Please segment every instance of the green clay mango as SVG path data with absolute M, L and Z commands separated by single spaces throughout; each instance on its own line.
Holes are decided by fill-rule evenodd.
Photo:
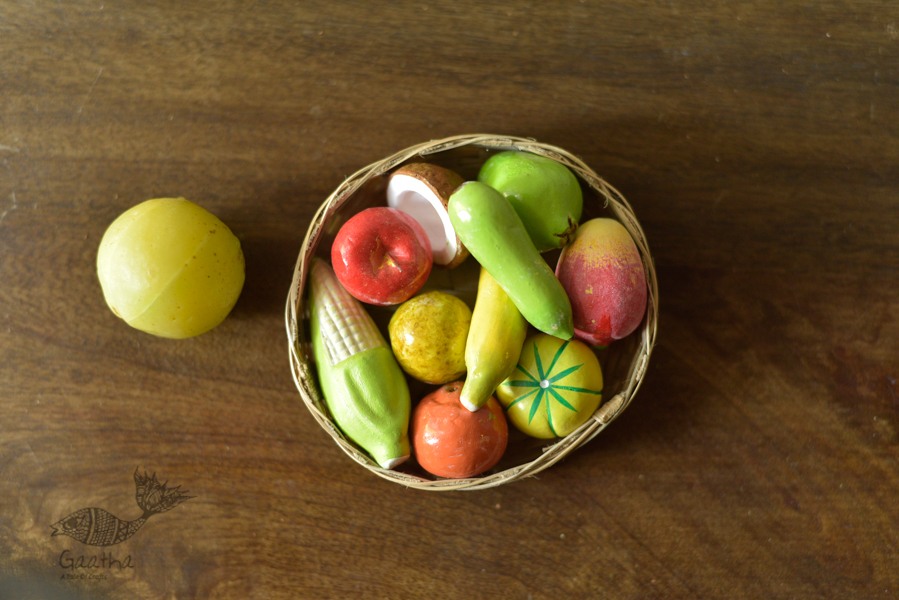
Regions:
M 521 219 L 536 248 L 541 252 L 563 247 L 569 242 L 577 228 L 583 210 L 583 194 L 579 183 L 573 172 L 563 164 L 547 157 L 523 151 L 509 150 L 500 152 L 487 159 L 480 169 L 477 179 L 495 189 L 505 196 Z

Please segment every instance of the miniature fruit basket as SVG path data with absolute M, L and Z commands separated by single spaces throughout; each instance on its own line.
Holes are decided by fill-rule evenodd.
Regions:
M 658 293 L 655 269 L 644 233 L 631 207 L 622 195 L 579 159 L 563 149 L 524 138 L 482 134 L 472 134 L 430 141 L 407 148 L 361 169 L 347 178 L 323 203 L 312 219 L 299 253 L 286 305 L 285 319 L 293 378 L 303 401 L 314 418 L 344 452 L 357 463 L 380 477 L 411 488 L 436 491 L 486 489 L 540 473 L 594 438 L 626 409 L 640 387 L 655 343 L 658 312 Z M 313 357 L 308 312 L 307 281 L 313 259 L 329 259 L 331 245 L 341 225 L 361 210 L 383 204 L 388 178 L 393 171 L 410 162 L 427 162 L 451 169 L 467 180 L 476 179 L 480 167 L 490 155 L 506 150 L 519 150 L 541 155 L 563 164 L 575 174 L 583 191 L 583 219 L 606 217 L 619 221 L 630 234 L 639 252 L 646 278 L 647 294 L 646 313 L 640 325 L 633 333 L 603 348 L 594 349 L 601 363 L 604 378 L 603 401 L 589 419 L 568 435 L 550 440 L 531 438 L 510 429 L 507 449 L 499 463 L 492 469 L 476 477 L 456 479 L 435 477 L 417 466 L 414 455 L 408 462 L 393 469 L 383 468 L 364 451 L 345 436 L 330 415 L 318 381 Z M 448 291 L 473 305 L 477 286 L 479 266 L 472 257 L 453 269 L 434 268 L 425 288 Z M 378 326 L 385 333 L 392 311 L 390 307 L 366 306 Z M 410 393 L 413 404 L 429 391 L 426 385 L 409 378 Z

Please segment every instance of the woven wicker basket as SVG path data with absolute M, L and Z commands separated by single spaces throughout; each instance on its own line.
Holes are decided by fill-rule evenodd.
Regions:
M 644 233 L 628 202 L 612 187 L 580 160 L 563 149 L 522 138 L 481 134 L 457 136 L 423 143 L 403 150 L 370 165 L 349 176 L 323 203 L 312 219 L 298 257 L 286 306 L 285 317 L 293 379 L 310 413 L 348 456 L 378 476 L 409 487 L 427 490 L 468 490 L 489 488 L 540 473 L 592 439 L 625 410 L 641 385 L 655 341 L 658 310 L 658 295 L 656 274 Z M 487 156 L 494 152 L 509 149 L 523 150 L 549 157 L 564 164 L 578 176 L 584 190 L 584 220 L 599 216 L 613 217 L 620 221 L 634 238 L 644 264 L 648 288 L 647 314 L 640 328 L 627 338 L 615 342 L 598 354 L 604 373 L 604 401 L 589 420 L 566 437 L 548 442 L 518 434 L 511 425 L 508 449 L 501 462 L 491 471 L 481 476 L 467 479 L 442 479 L 431 476 L 416 466 L 414 459 L 396 470 L 383 469 L 345 437 L 331 419 L 316 380 L 310 342 L 305 287 L 311 259 L 315 256 L 328 258 L 332 240 L 340 226 L 352 215 L 369 206 L 383 205 L 387 179 L 391 172 L 404 163 L 416 161 L 432 162 L 454 170 L 466 179 L 474 179 Z M 452 292 L 474 304 L 478 265 L 470 258 L 454 270 L 434 269 L 427 285 Z M 384 332 L 390 315 L 388 308 L 367 307 Z M 430 390 L 410 379 L 410 389 L 414 402 Z

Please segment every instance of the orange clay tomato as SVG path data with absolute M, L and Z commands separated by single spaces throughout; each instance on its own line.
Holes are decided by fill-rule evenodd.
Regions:
M 415 408 L 411 424 L 411 434 L 414 454 L 420 466 L 433 475 L 448 478 L 466 478 L 481 474 L 495 466 L 504 454 L 508 441 L 508 426 L 501 407 L 494 397 L 490 397 L 481 409 L 471 412 L 460 403 L 461 381 L 446 384 L 423 398 Z

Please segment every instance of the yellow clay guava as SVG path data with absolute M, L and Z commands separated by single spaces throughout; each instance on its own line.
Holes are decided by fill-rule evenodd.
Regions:
M 97 258 L 97 273 L 106 302 L 113 312 L 134 328 L 161 337 L 180 339 L 200 335 L 219 325 L 231 311 L 241 292 L 245 276 L 245 263 L 239 240 L 221 220 L 200 206 L 183 198 L 160 198 L 145 201 L 124 212 L 107 229 L 100 243 Z

